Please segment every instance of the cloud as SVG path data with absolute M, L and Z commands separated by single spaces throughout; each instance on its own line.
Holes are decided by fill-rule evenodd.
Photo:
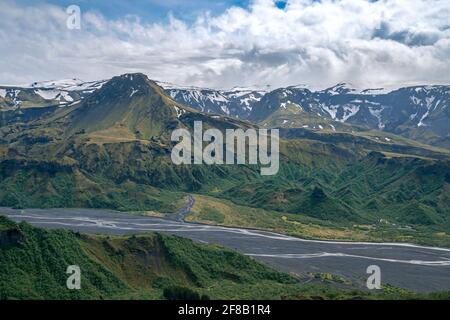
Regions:
M 364 86 L 381 86 L 386 83 L 409 82 L 450 82 L 450 3 L 446 0 L 382 0 L 376 1 L 354 0 L 289 0 L 284 7 L 271 0 L 253 0 L 248 8 L 232 7 L 217 16 L 204 11 L 189 23 L 170 16 L 167 22 L 152 23 L 144 22 L 137 16 L 128 16 L 113 20 L 93 11 L 82 12 L 82 30 L 70 30 L 66 28 L 67 15 L 64 8 L 48 4 L 22 6 L 12 1 L 2 2 L 0 13 L 0 48 L 2 55 L 0 62 L 0 83 L 26 83 L 41 80 L 74 77 L 90 80 L 104 78 L 127 72 L 144 72 L 152 78 L 182 84 L 215 87 L 229 87 L 237 85 L 271 85 L 275 87 L 302 83 L 323 86 L 345 81 Z

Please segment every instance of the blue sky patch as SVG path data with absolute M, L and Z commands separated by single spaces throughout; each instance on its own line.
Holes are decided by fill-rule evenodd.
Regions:
M 167 18 L 169 14 L 173 14 L 176 18 L 189 22 L 194 20 L 200 13 L 208 11 L 215 15 L 222 13 L 232 6 L 246 7 L 250 4 L 250 0 L 136 0 L 132 1 L 116 0 L 46 0 L 17 0 L 17 3 L 28 5 L 35 5 L 41 3 L 47 3 L 64 7 L 71 5 L 79 5 L 83 11 L 94 11 L 100 13 L 107 18 L 115 20 L 123 17 L 127 15 L 135 15 L 141 18 L 143 22 L 158 22 L 163 21 Z

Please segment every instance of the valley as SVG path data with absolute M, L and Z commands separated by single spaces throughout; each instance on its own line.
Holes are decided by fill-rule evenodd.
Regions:
M 91 83 L 55 82 L 20 88 L 5 87 L 0 102 L 0 212 L 17 222 L 24 220 L 37 227 L 67 229 L 78 232 L 117 237 L 138 233 L 161 232 L 189 238 L 201 243 L 219 244 L 313 283 L 308 292 L 314 292 L 324 279 L 341 279 L 326 286 L 337 295 L 344 294 L 339 290 L 364 290 L 365 269 L 372 263 L 381 264 L 387 283 L 396 288 L 425 293 L 450 290 L 447 253 L 450 246 L 450 153 L 448 147 L 447 86 L 403 88 L 387 92 L 357 91 L 344 85 L 316 92 L 296 87 L 268 92 L 240 89 L 219 93 L 207 90 L 193 100 L 188 97 L 196 88 L 163 87 L 143 74 L 135 73 Z M 223 134 L 228 130 L 279 129 L 279 170 L 275 176 L 261 176 L 261 165 L 246 163 L 237 165 L 173 164 L 170 154 L 176 144 L 170 139 L 174 130 L 194 131 L 196 122 L 201 122 L 205 130 L 214 129 Z M 272 294 L 278 298 L 310 297 L 294 284 L 287 292 Z M 226 108 L 216 101 L 224 101 L 234 96 L 234 105 Z M 162 287 L 145 294 L 161 299 Z M 218 97 L 203 105 L 199 101 L 210 94 Z M 202 295 L 203 287 L 189 283 L 188 287 Z M 212 297 L 224 298 L 233 296 L 216 290 Z M 190 244 L 180 239 L 182 248 L 188 253 Z M 411 294 L 392 289 L 400 298 Z M 418 115 L 413 119 L 405 120 L 413 110 Z M 234 290 L 252 290 L 244 285 Z M 373 108 L 374 102 L 384 106 L 379 109 Z M 357 292 L 365 297 L 372 298 L 371 294 Z M 56 95 L 40 92 L 54 90 Z M 363 96 L 366 102 L 354 102 Z M 218 289 L 222 279 L 213 284 Z M 251 298 L 269 297 L 263 294 Z
M 0 213 L 17 222 L 26 221 L 33 225 L 43 228 L 58 229 L 62 228 L 84 233 L 117 235 L 142 234 L 153 232 L 172 234 L 192 239 L 200 243 L 214 243 L 233 249 L 275 268 L 304 278 L 311 274 L 333 274 L 348 282 L 349 287 L 364 290 L 367 277 L 366 270 L 369 265 L 375 264 L 381 267 L 384 284 L 402 288 L 414 292 L 430 292 L 447 291 L 450 285 L 450 249 L 393 243 L 346 242 L 306 240 L 270 232 L 238 228 L 228 228 L 187 223 L 156 218 L 132 216 L 115 212 L 99 210 L 59 209 L 40 210 L 36 209 L 15 210 L 0 207 Z
M 70 314 L 87 313 L 87 304 L 127 316 L 141 307 L 147 317 L 209 318 L 285 318 L 325 312 L 362 317 L 369 309 L 389 314 L 381 304 L 402 308 L 402 314 L 417 312 L 410 300 L 450 300 L 450 0 L 183 0 L 97 1 L 27 0 L 0 0 L 0 307 L 17 315 L 21 310 L 50 313 L 44 302 L 74 304 Z
M 387 220 L 378 221 L 372 224 L 363 224 L 339 223 L 317 219 L 304 215 L 286 213 L 282 214 L 275 211 L 235 204 L 229 200 L 200 195 L 194 195 L 195 203 L 190 213 L 186 215 L 185 221 L 211 225 L 215 225 L 231 227 L 241 227 L 252 228 L 280 233 L 291 236 L 308 239 L 355 241 L 412 243 L 450 248 L 450 235 L 437 229 L 425 226 L 398 225 Z M 172 215 L 162 215 L 169 218 Z

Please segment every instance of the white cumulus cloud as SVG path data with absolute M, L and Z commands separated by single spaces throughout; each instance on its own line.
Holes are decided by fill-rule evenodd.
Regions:
M 67 30 L 65 8 L 43 3 L 25 6 L 9 0 L 0 3 L 0 83 L 15 84 L 61 78 L 76 77 L 88 80 L 101 79 L 128 72 L 142 72 L 155 79 L 181 84 L 214 87 L 229 87 L 239 85 L 270 85 L 274 87 L 297 84 L 307 84 L 325 86 L 345 81 L 364 86 L 380 86 L 399 82 L 450 83 L 450 2 L 446 0 L 381 0 L 377 1 L 355 0 L 288 0 L 285 9 L 276 8 L 273 0 L 254 0 L 248 8 L 232 7 L 216 17 L 205 11 L 188 24 L 171 16 L 167 22 L 145 23 L 135 16 L 128 16 L 118 20 L 110 20 L 98 12 L 82 12 L 82 30 Z

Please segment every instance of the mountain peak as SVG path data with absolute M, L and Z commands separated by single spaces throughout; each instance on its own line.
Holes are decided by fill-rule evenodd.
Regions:
M 149 81 L 149 80 L 148 76 L 142 73 L 128 73 L 112 78 L 120 78 L 124 80 L 135 81 Z
M 135 96 L 147 95 L 157 93 L 162 94 L 162 89 L 153 81 L 148 78 L 145 74 L 139 73 L 130 73 L 114 77 L 105 83 L 101 89 L 102 90 L 97 91 L 95 96 L 91 97 L 94 99 L 98 99 L 98 96 L 105 96 L 105 95 L 109 98 L 113 97 L 116 99 L 127 99 L 132 98 Z
M 111 78 L 110 82 L 114 84 L 118 84 L 122 83 L 127 85 L 144 86 L 153 85 L 157 84 L 155 82 L 150 80 L 145 74 L 141 73 L 129 73 Z
M 75 107 L 70 116 L 70 133 L 83 132 L 91 134 L 94 139 L 99 135 L 104 139 L 113 139 L 127 137 L 128 140 L 139 139 L 147 140 L 154 136 L 160 136 L 168 132 L 166 128 L 176 125 L 177 119 L 177 111 L 182 108 L 166 94 L 164 90 L 142 73 L 131 73 L 114 77 Z

